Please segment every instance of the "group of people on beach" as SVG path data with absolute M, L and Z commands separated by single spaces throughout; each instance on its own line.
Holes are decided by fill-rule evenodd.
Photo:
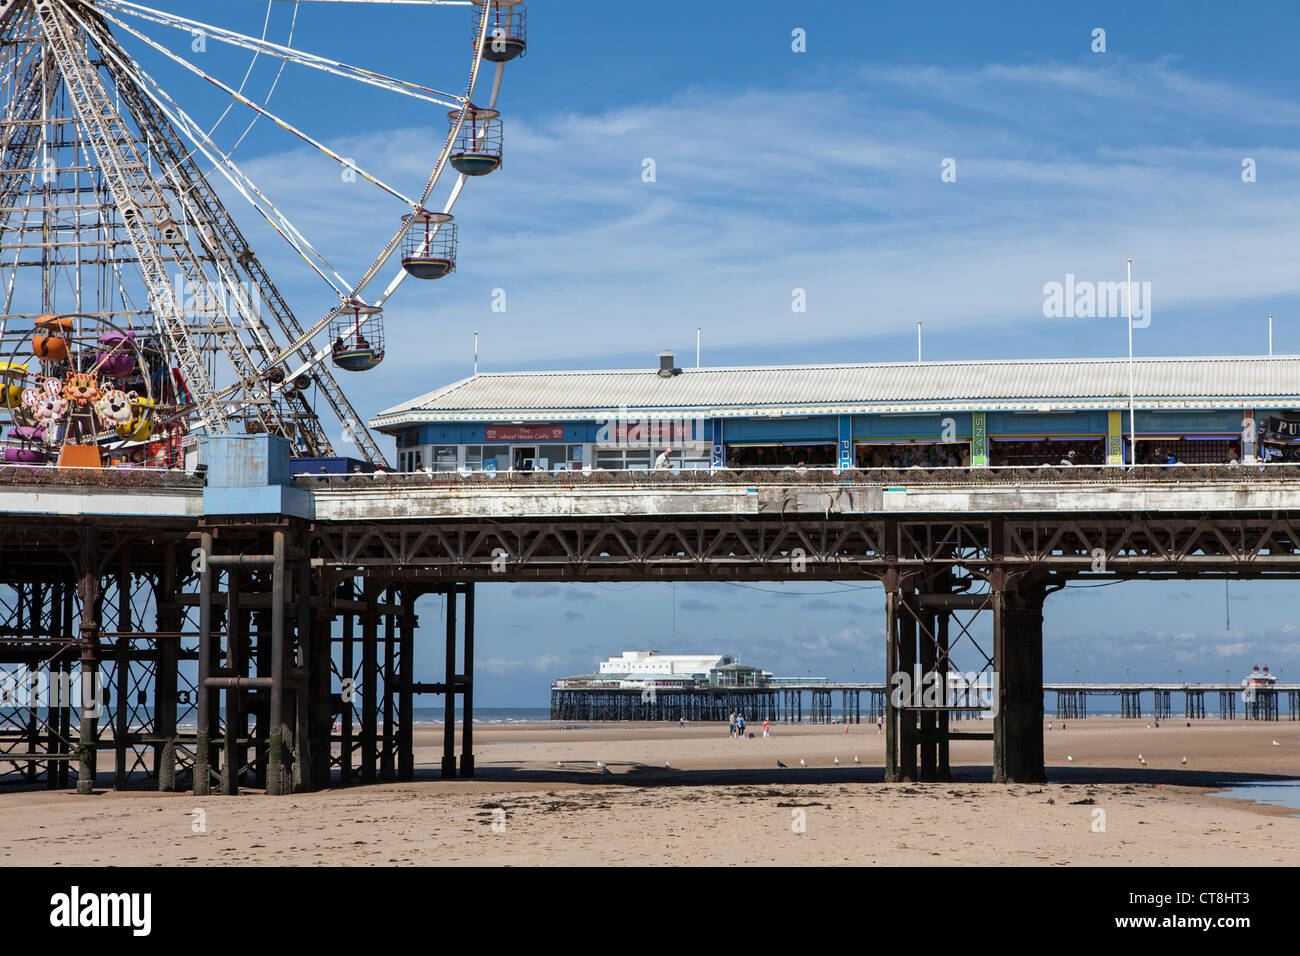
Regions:
M 730 715 L 730 726 L 729 735 L 733 738 L 738 736 L 743 739 L 745 736 L 745 719 L 743 715 L 733 712 Z

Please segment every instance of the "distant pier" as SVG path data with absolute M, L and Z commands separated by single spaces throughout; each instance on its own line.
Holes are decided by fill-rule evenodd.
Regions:
M 552 688 L 549 718 L 560 721 L 725 721 L 734 713 L 743 714 L 749 723 L 766 720 L 783 723 L 861 723 L 864 717 L 869 723 L 884 715 L 887 687 L 882 683 L 790 683 L 777 686 L 646 690 L 634 687 Z M 1240 684 L 1146 683 L 1044 683 L 1043 694 L 1056 694 L 1055 718 L 1075 721 L 1089 717 L 1088 697 L 1119 698 L 1119 715 L 1124 718 L 1174 719 L 1174 694 L 1182 696 L 1183 719 L 1206 719 L 1210 712 L 1222 719 L 1281 721 L 1284 701 L 1287 720 L 1300 721 L 1300 684 L 1279 684 L 1254 688 L 1251 694 Z M 990 708 L 981 706 L 974 687 L 969 694 L 949 701 L 953 709 L 943 708 L 951 719 L 973 718 Z M 1213 703 L 1217 697 L 1217 711 L 1206 710 L 1207 695 Z

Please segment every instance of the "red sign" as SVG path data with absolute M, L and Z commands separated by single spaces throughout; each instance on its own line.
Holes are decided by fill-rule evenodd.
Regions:
M 549 441 L 555 442 L 564 440 L 564 426 L 511 426 L 509 427 L 485 427 L 485 441 L 492 442 Z

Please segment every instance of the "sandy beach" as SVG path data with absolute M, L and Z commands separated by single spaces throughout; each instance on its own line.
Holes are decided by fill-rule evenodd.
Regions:
M 1156 728 L 1150 722 L 1093 717 L 1046 732 L 1047 786 L 995 785 L 989 782 L 990 743 L 954 743 L 952 784 L 883 784 L 883 738 L 873 725 L 773 726 L 771 738 L 730 739 L 725 725 L 623 724 L 476 726 L 476 779 L 438 780 L 442 728 L 417 730 L 417 780 L 272 798 L 251 791 L 232 797 L 102 790 L 91 796 L 36 790 L 0 790 L 0 865 L 273 865 L 890 864 L 1291 865 L 1300 852 L 1300 811 L 1209 795 L 1227 783 L 1300 776 L 1300 724 L 1172 720 Z

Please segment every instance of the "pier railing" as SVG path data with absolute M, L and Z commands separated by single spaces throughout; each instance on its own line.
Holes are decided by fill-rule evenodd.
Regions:
M 932 486 L 946 488 L 1024 487 L 1074 485 L 1107 486 L 1160 484 L 1167 485 L 1218 483 L 1244 484 L 1300 482 L 1300 463 L 1262 465 L 1196 464 L 1116 466 L 1012 466 L 937 468 L 786 468 L 772 469 L 737 468 L 661 470 L 613 470 L 603 469 L 552 471 L 392 472 L 340 475 L 296 475 L 295 484 L 306 489 L 373 490 L 379 483 L 388 488 L 410 488 L 566 490 L 710 489 L 762 486 L 795 486 L 817 488 Z

